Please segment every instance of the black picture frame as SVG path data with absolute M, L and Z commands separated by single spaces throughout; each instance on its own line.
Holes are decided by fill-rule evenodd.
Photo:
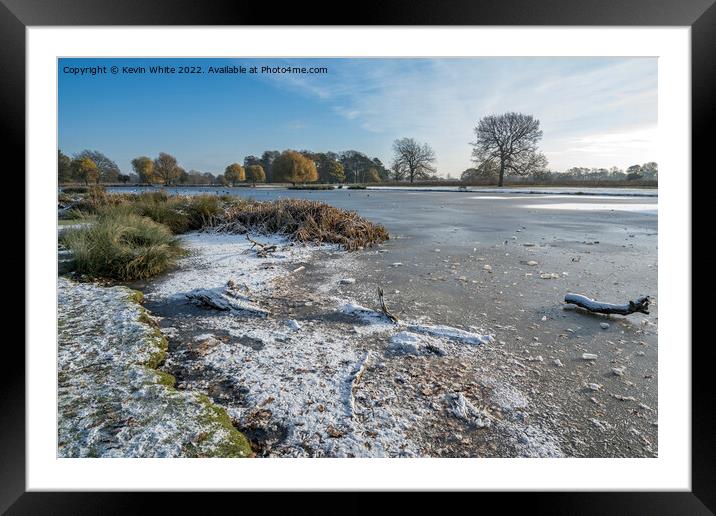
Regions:
M 683 26 L 691 26 L 692 74 L 692 168 L 705 163 L 711 147 L 707 127 L 716 110 L 715 94 L 716 86 L 716 6 L 713 0 L 567 0 L 503 0 L 496 2 L 467 0 L 404 2 L 399 0 L 363 1 L 352 10 L 351 16 L 338 16 L 338 11 L 312 3 L 310 7 L 300 2 L 286 3 L 279 8 L 268 2 L 165 0 L 0 0 L 0 100 L 4 155 L 11 154 L 19 158 L 17 168 L 24 171 L 25 127 L 25 30 L 27 26 L 50 25 L 321 25 L 422 25 Z M 484 494 L 480 496 L 510 498 L 510 504 L 529 505 L 530 511 L 557 514 L 713 514 L 716 508 L 713 402 L 716 396 L 711 378 L 711 342 L 703 341 L 692 349 L 692 490 L 688 492 L 661 492 Z M 4 348 L 5 367 L 0 379 L 2 386 L 0 393 L 0 510 L 9 514 L 55 514 L 124 513 L 145 507 L 147 495 L 115 493 L 27 493 L 25 489 L 25 384 L 24 351 L 16 344 L 13 349 Z M 186 504 L 185 496 L 175 492 L 170 499 L 163 497 L 162 504 L 165 511 L 181 510 Z M 361 495 L 352 494 L 357 503 L 347 502 L 345 507 L 367 506 Z M 670 342 L 663 345 L 687 347 L 691 342 Z M 212 494 L 214 503 L 225 503 L 226 497 Z M 410 504 L 422 504 L 422 496 L 414 496 Z M 310 512 L 320 512 L 314 505 Z

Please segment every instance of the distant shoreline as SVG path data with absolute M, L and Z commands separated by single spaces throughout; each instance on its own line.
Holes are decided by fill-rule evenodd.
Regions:
M 563 188 L 586 189 L 608 188 L 648 190 L 658 190 L 658 184 L 634 184 L 621 182 L 588 183 L 584 184 L 576 182 L 537 184 L 509 184 L 504 186 L 471 184 L 466 185 L 456 182 L 414 183 L 416 184 L 391 182 L 379 183 L 355 183 L 364 185 L 370 189 L 398 188 L 402 189 L 406 188 L 415 189 L 452 189 L 465 188 L 472 192 L 479 189 L 493 191 L 507 191 L 511 189 L 550 188 Z M 59 188 L 72 188 L 90 186 L 100 186 L 108 188 L 213 188 L 224 188 L 228 189 L 239 188 L 287 188 L 294 185 L 290 183 L 280 183 L 242 184 L 233 186 L 227 185 L 199 184 L 176 184 L 168 185 L 137 183 L 104 183 L 87 185 L 79 183 L 68 183 L 59 185 Z M 317 185 L 327 185 L 346 188 L 354 183 L 309 183 Z
M 639 197 L 658 198 L 658 188 L 638 187 L 627 188 L 599 187 L 592 186 L 588 187 L 554 186 L 491 187 L 475 186 L 470 187 L 444 186 L 406 186 L 368 186 L 362 191 L 409 192 L 430 192 L 480 194 L 512 194 L 535 195 L 605 196 L 610 197 Z M 246 186 L 238 187 L 207 185 L 173 185 L 168 187 L 160 186 L 136 185 L 107 185 L 107 188 L 115 189 L 120 191 L 169 188 L 179 190 L 192 188 L 225 193 L 236 192 L 244 190 Z M 291 191 L 290 184 L 271 184 L 269 185 L 258 185 L 252 190 L 278 190 L 285 189 Z M 328 192 L 333 189 L 320 189 L 316 188 L 315 191 Z M 345 184 L 343 190 L 356 191 L 347 188 Z M 306 192 L 315 190 L 307 187 Z M 332 190 L 341 190 L 337 188 Z
M 553 186 L 535 187 L 531 186 L 517 187 L 467 187 L 462 190 L 457 187 L 440 187 L 380 186 L 372 187 L 368 190 L 399 191 L 444 192 L 478 193 L 530 194 L 537 195 L 565 195 L 635 197 L 658 197 L 658 188 L 636 187 L 625 189 L 610 187 L 580 187 Z
M 376 185 L 367 187 L 361 191 L 412 192 L 427 192 L 487 194 L 557 195 L 658 198 L 658 187 L 641 187 L 585 186 L 581 187 L 567 186 L 509 186 L 505 187 L 487 186 L 452 186 L 404 185 L 398 186 Z M 99 185 L 116 191 L 139 190 L 160 190 L 166 188 L 180 190 L 198 189 L 225 194 L 241 191 L 245 189 L 254 190 L 291 190 L 291 184 L 273 183 L 253 186 L 247 185 L 236 186 L 202 185 L 172 185 L 167 187 L 162 185 L 120 184 L 104 184 Z M 342 190 L 337 188 L 306 188 L 305 191 L 321 191 Z M 59 188 L 75 188 L 75 185 L 64 185 Z M 346 185 L 342 185 L 344 190 L 353 191 Z

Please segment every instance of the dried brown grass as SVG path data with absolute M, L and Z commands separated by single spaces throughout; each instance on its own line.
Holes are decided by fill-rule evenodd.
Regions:
M 235 233 L 257 232 L 264 234 L 282 234 L 298 242 L 313 243 L 331 243 L 338 244 L 349 250 L 364 248 L 387 240 L 390 236 L 383 226 L 374 224 L 352 211 L 346 211 L 318 201 L 291 199 L 262 202 L 234 197 L 208 195 L 190 196 L 177 195 L 172 196 L 163 191 L 134 194 L 127 193 L 121 194 L 108 193 L 103 189 L 94 189 L 83 194 L 70 206 L 74 213 L 81 215 L 118 216 L 123 215 L 137 215 L 166 226 L 175 234 L 208 228 Z
M 283 199 L 269 202 L 249 202 L 227 208 L 222 215 L 216 217 L 213 227 L 221 232 L 245 233 L 249 231 L 265 234 L 281 234 L 299 242 L 310 243 L 331 243 L 338 244 L 349 250 L 354 250 L 371 246 L 389 239 L 388 231 L 382 226 L 372 223 L 355 212 L 343 210 L 318 201 L 295 199 Z

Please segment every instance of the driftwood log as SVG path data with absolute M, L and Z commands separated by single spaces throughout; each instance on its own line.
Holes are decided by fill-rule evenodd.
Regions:
M 394 315 L 388 310 L 384 300 L 384 294 L 383 289 L 379 287 L 378 289 L 378 293 L 381 310 L 385 315 L 389 319 L 394 323 L 397 324 L 399 323 L 398 318 Z
M 630 301 L 626 304 L 619 305 L 615 304 L 600 302 L 579 294 L 569 293 L 565 295 L 564 302 L 576 305 L 584 309 L 594 313 L 627 315 L 638 312 L 640 313 L 649 314 L 648 310 L 650 301 L 648 296 L 640 297 L 634 301 Z
M 252 244 L 251 249 L 258 248 L 256 251 L 256 255 L 263 258 L 267 257 L 269 253 L 275 252 L 277 250 L 277 246 L 273 244 L 264 244 L 254 240 L 247 235 L 246 236 L 247 240 L 249 240 Z

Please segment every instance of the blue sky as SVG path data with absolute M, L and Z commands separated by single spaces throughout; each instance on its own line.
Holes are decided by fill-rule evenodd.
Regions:
M 124 172 L 131 171 L 130 159 L 140 155 L 156 156 L 160 151 L 175 155 L 186 170 L 220 172 L 231 162 L 242 162 L 245 155 L 259 155 L 265 150 L 302 149 L 339 151 L 353 149 L 390 163 L 394 138 L 411 137 L 434 147 L 439 175 L 456 177 L 469 166 L 474 127 L 482 116 L 516 110 L 536 116 L 541 122 L 544 136 L 540 146 L 554 171 L 575 166 L 606 167 L 656 161 L 657 89 L 657 58 L 475 58 L 447 59 L 209 59 L 60 59 L 58 68 L 59 146 L 67 155 L 94 148 L 113 158 Z M 328 74 L 174 74 L 168 75 L 136 74 L 74 75 L 62 72 L 65 67 L 107 66 L 162 66 L 278 66 L 327 66 Z

